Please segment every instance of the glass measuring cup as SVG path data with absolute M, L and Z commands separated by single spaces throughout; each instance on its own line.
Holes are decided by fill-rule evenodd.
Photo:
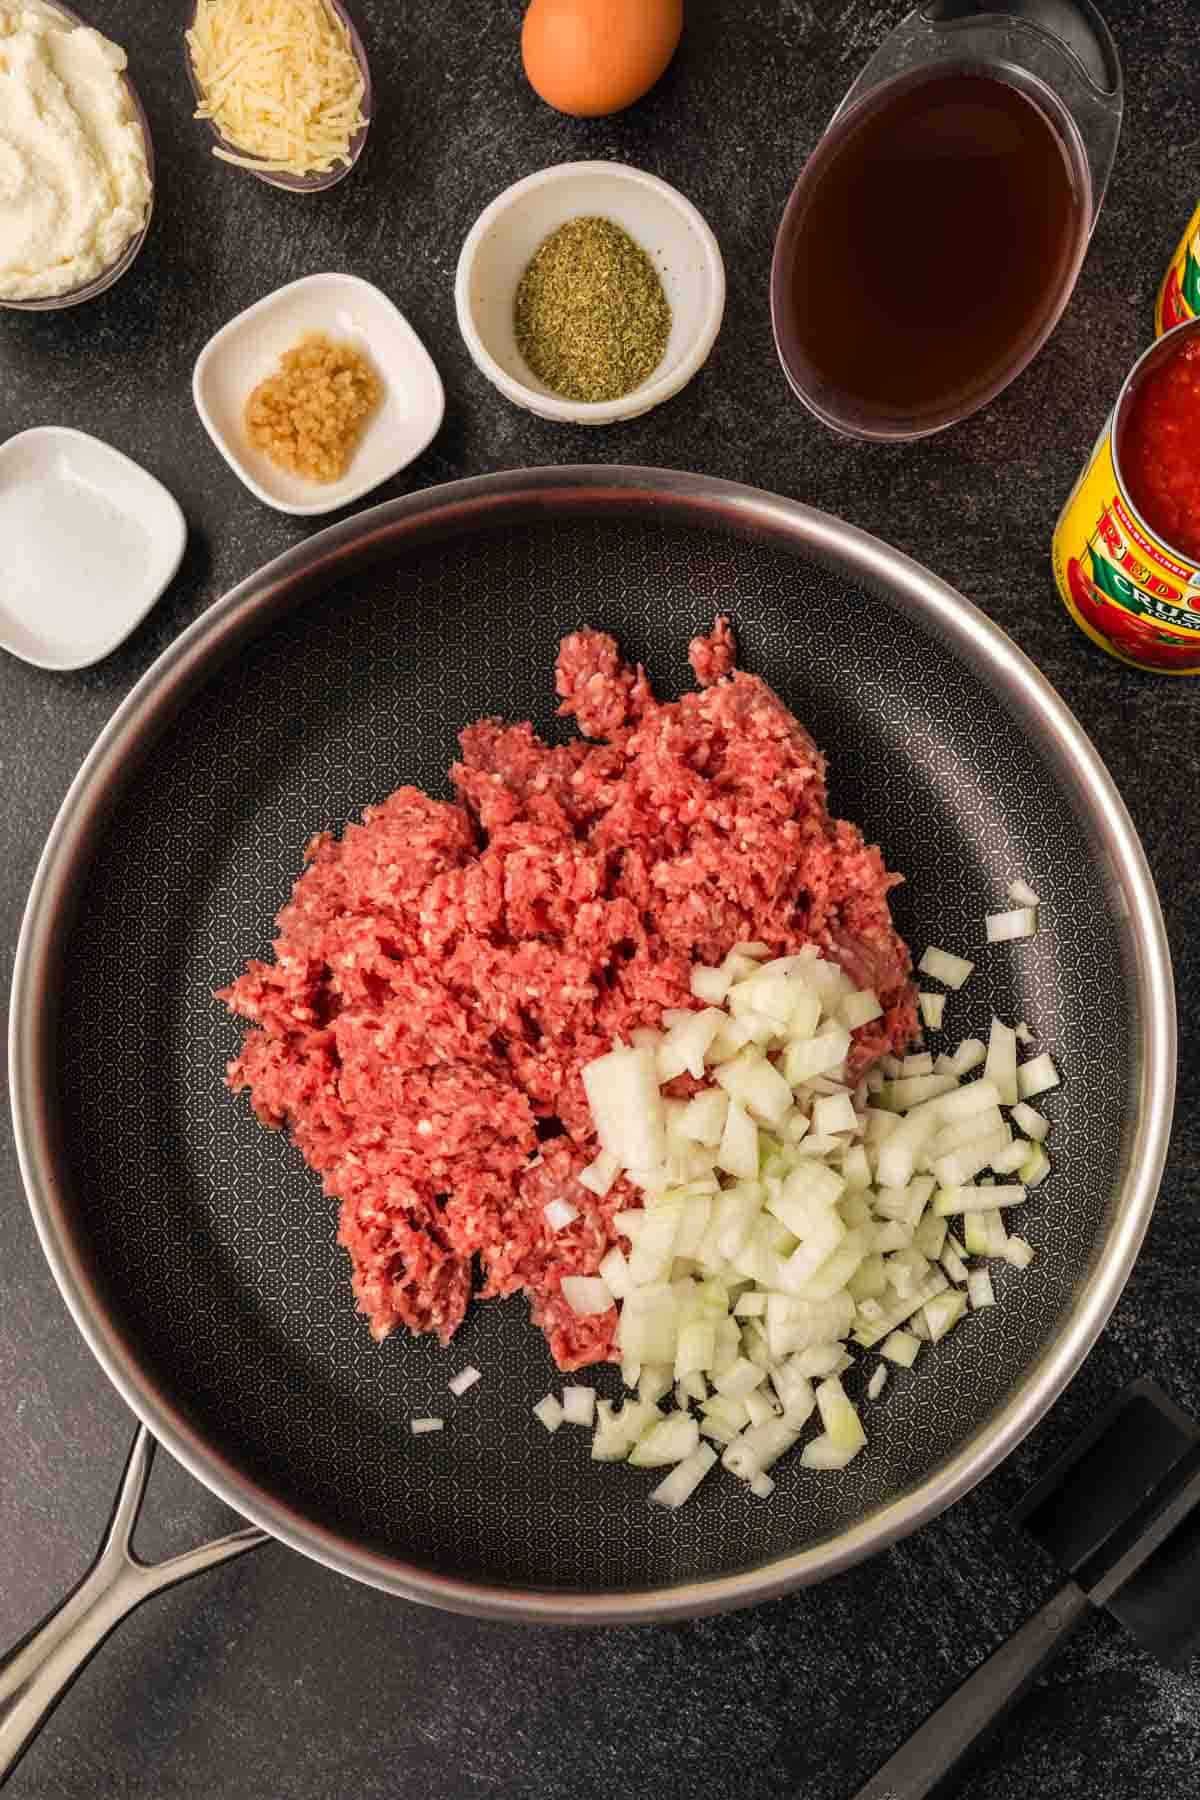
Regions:
M 1069 301 L 1105 191 L 1119 136 L 1123 102 L 1121 68 L 1108 27 L 1088 0 L 924 0 L 875 52 L 847 93 L 802 171 L 786 206 L 777 237 L 771 277 L 772 322 L 781 365 L 794 392 L 820 420 L 843 434 L 879 441 L 908 441 L 944 429 L 988 403 L 1025 368 L 1048 338 Z M 828 179 L 843 180 L 848 158 L 860 153 L 891 108 L 934 103 L 958 77 L 984 77 L 1027 100 L 1055 139 L 1069 177 L 1071 211 L 1044 287 L 1009 343 L 1001 340 L 986 366 L 924 397 L 880 398 L 837 378 L 813 351 L 810 316 L 799 310 L 798 257 L 819 260 L 812 232 L 829 229 L 829 208 L 819 202 Z M 921 254 L 921 193 L 912 194 L 913 255 Z M 970 301 L 968 280 L 987 280 L 988 270 L 965 270 L 963 285 L 964 318 Z M 863 329 L 870 331 L 870 306 L 861 306 Z

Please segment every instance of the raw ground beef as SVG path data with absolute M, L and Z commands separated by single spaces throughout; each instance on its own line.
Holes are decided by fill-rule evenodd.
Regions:
M 612 1215 L 637 1199 L 623 1180 L 601 1201 L 574 1179 L 597 1151 L 579 1071 L 638 1025 L 658 1025 L 663 1008 L 689 1006 L 692 963 L 720 961 L 735 941 L 766 940 L 775 956 L 813 943 L 882 999 L 886 1016 L 854 1033 L 853 1071 L 910 1042 L 917 1028 L 909 955 L 891 923 L 887 892 L 898 880 L 854 826 L 828 815 L 824 761 L 808 734 L 760 679 L 733 670 L 733 635 L 724 619 L 689 651 L 702 690 L 662 704 L 606 634 L 581 630 L 562 641 L 556 673 L 561 708 L 589 739 L 550 749 L 525 725 L 487 718 L 463 731 L 453 805 L 406 786 L 366 812 L 339 840 L 319 834 L 279 922 L 273 962 L 255 962 L 219 997 L 252 1025 L 227 1075 L 265 1124 L 286 1128 L 341 1209 L 339 1240 L 351 1256 L 354 1293 L 378 1340 L 400 1324 L 450 1340 L 468 1304 L 478 1255 L 484 1297 L 523 1291 L 561 1369 L 610 1358 L 617 1311 L 579 1319 L 559 1292 L 563 1275 L 592 1273 L 616 1237 Z M 579 1210 L 575 1223 L 555 1233 L 542 1208 L 559 1195 Z

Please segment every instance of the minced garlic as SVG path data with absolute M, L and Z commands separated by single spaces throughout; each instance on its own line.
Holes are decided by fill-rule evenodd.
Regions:
M 244 419 L 249 442 L 282 468 L 310 480 L 328 482 L 340 479 L 350 462 L 366 420 L 381 398 L 382 384 L 365 356 L 350 344 L 333 342 L 324 333 L 310 333 L 281 357 L 279 370 L 258 384 L 246 402 Z

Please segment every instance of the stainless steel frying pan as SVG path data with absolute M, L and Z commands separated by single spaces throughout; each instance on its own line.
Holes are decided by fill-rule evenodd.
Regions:
M 537 470 L 470 480 L 387 504 L 319 533 L 212 606 L 151 668 L 102 735 L 63 805 L 35 879 L 18 951 L 11 1017 L 11 1084 L 22 1170 L 42 1243 L 68 1306 L 103 1368 L 144 1424 L 202 1481 L 265 1532 L 348 1575 L 419 1601 L 500 1619 L 591 1622 L 662 1620 L 746 1604 L 842 1570 L 925 1523 L 981 1479 L 1038 1420 L 1079 1366 L 1121 1292 L 1148 1222 L 1164 1158 L 1174 1086 L 1174 1009 L 1168 952 L 1155 893 L 1128 815 L 1090 744 L 1063 704 L 1011 641 L 949 586 L 878 541 L 807 507 L 741 486 L 656 469 L 598 467 Z M 735 618 L 744 665 L 770 680 L 830 754 L 833 799 L 909 878 L 895 898 L 899 926 L 918 951 L 928 940 L 971 952 L 1014 875 L 1031 880 L 1045 901 L 1036 940 L 980 954 L 978 973 L 949 1007 L 955 1037 L 986 1027 L 991 1012 L 1030 1019 L 1066 1073 L 1054 1106 L 1055 1174 L 1030 1211 L 1034 1269 L 1000 1276 L 1001 1300 L 890 1385 L 865 1454 L 836 1479 L 784 1465 L 771 1503 L 715 1478 L 676 1516 L 645 1504 L 654 1476 L 590 1463 L 585 1433 L 546 1438 L 529 1413 L 555 1374 L 520 1300 L 476 1307 L 451 1351 L 397 1336 L 376 1348 L 353 1309 L 331 1206 L 284 1137 L 262 1132 L 220 1081 L 239 1032 L 210 992 L 266 947 L 307 837 L 409 781 L 442 793 L 459 726 L 485 713 L 527 717 L 554 735 L 553 658 L 562 632 L 583 622 L 614 630 L 664 694 L 685 686 L 687 637 L 723 609 Z M 446 1395 L 448 1374 L 470 1359 L 485 1378 L 461 1403 Z M 405 1420 L 430 1411 L 449 1416 L 443 1435 L 413 1440 Z

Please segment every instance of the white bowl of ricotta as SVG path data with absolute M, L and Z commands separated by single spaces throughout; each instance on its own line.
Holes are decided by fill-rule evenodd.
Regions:
M 155 189 L 153 148 L 147 119 L 127 70 L 125 52 L 64 5 L 28 0 L 12 7 L 0 0 L 0 306 L 25 310 L 52 310 L 80 304 L 109 288 L 134 262 L 148 231 Z

